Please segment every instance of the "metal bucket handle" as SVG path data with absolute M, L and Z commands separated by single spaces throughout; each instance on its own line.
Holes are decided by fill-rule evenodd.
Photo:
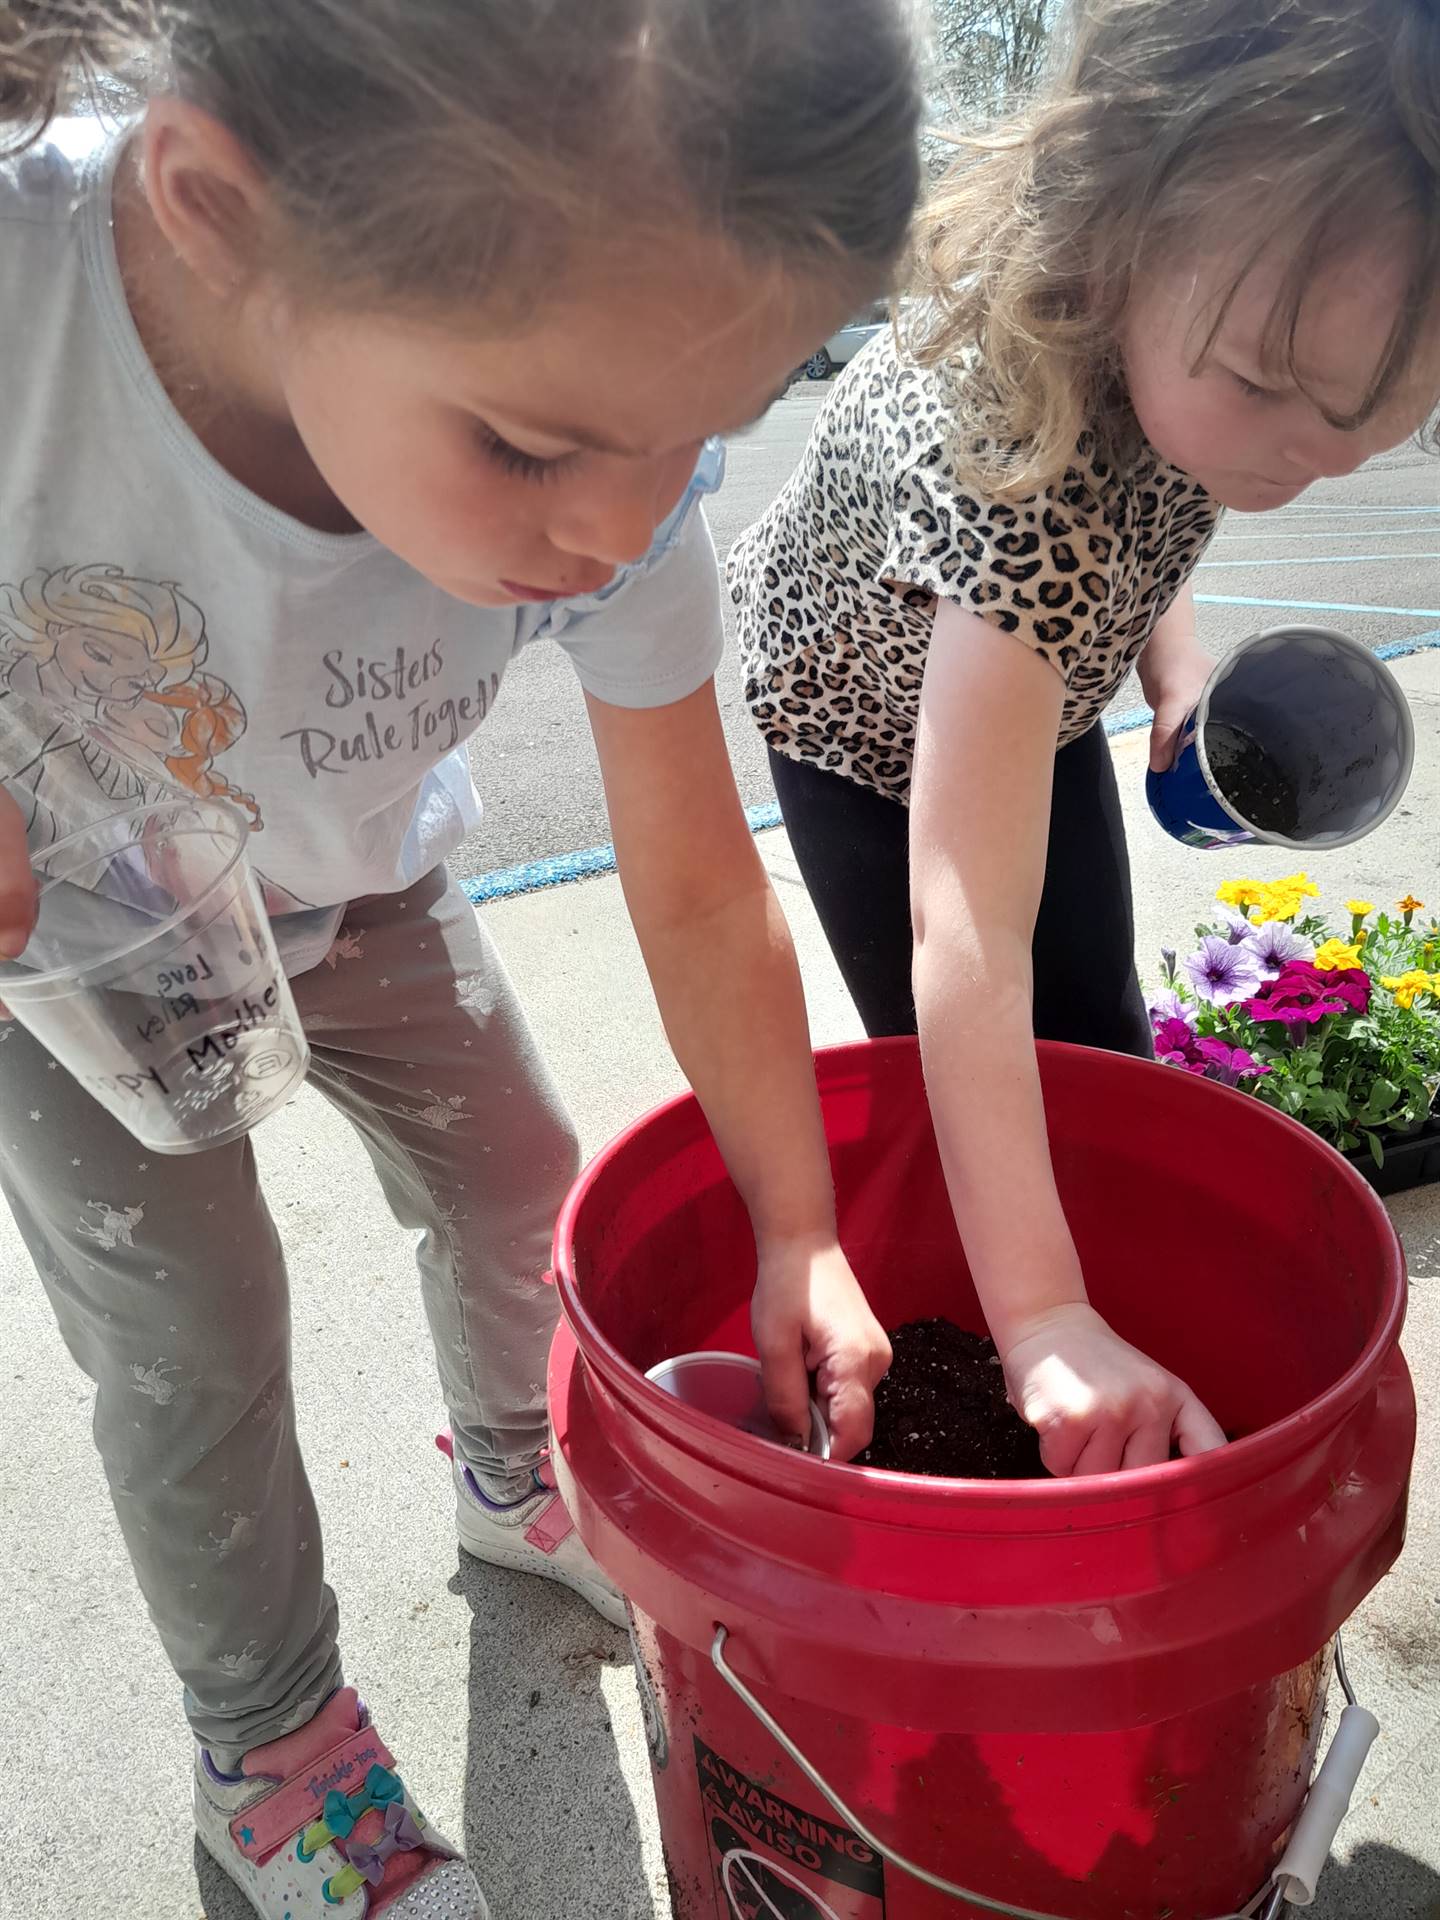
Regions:
M 1335 1638 L 1336 1672 L 1347 1702 L 1321 1768 L 1313 1781 L 1283 1858 L 1260 1892 L 1239 1912 L 1219 1920 L 1278 1920 L 1288 1900 L 1307 1906 L 1313 1900 L 1315 1883 L 1348 1807 L 1364 1760 L 1380 1729 L 1377 1719 L 1357 1703 L 1345 1665 L 1339 1632 Z M 946 1895 L 1013 1920 L 1068 1920 L 1068 1917 L 1016 1906 L 951 1882 L 897 1853 L 870 1831 L 727 1663 L 724 1650 L 731 1635 L 725 1625 L 717 1623 L 711 1650 L 712 1663 L 724 1681 L 842 1819 L 876 1853 L 905 1874 Z

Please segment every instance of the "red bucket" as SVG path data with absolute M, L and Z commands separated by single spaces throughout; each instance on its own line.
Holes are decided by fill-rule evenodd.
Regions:
M 1130 1339 L 1191 1382 L 1238 1442 L 1199 1459 L 1082 1481 L 978 1482 L 924 1479 L 827 1464 L 771 1446 L 680 1405 L 642 1377 L 662 1357 L 705 1347 L 749 1351 L 752 1233 L 697 1104 L 686 1096 L 642 1120 L 596 1159 L 572 1192 L 557 1230 L 556 1269 L 566 1314 L 551 1357 L 550 1392 L 562 1485 L 584 1540 L 630 1598 L 675 1920 L 954 1920 L 984 1911 L 884 1861 L 856 1825 L 929 1873 L 1011 1907 L 1088 1920 L 1204 1920 L 1239 1909 L 1267 1881 L 1301 1805 L 1314 1764 L 1334 1633 L 1399 1554 L 1414 1433 L 1414 1399 L 1398 1343 L 1406 1285 L 1400 1247 L 1384 1209 L 1355 1171 L 1305 1129 L 1238 1093 L 1128 1058 L 1044 1044 L 1040 1057 L 1057 1179 L 1097 1307 Z M 952 1222 L 913 1040 L 838 1047 L 816 1061 L 846 1248 L 885 1325 L 934 1314 L 983 1325 Z M 842 1817 L 723 1676 L 715 1654 L 721 1658 L 854 1814 Z

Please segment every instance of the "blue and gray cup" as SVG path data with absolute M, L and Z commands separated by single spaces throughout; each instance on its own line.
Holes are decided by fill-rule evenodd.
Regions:
M 1394 675 L 1372 652 L 1344 634 L 1317 627 L 1284 625 L 1250 637 L 1219 663 L 1182 729 L 1171 768 L 1147 775 L 1147 796 L 1154 817 L 1175 839 L 1199 848 L 1220 848 L 1257 841 L 1298 850 L 1330 849 L 1356 841 L 1381 824 L 1399 802 L 1410 777 L 1415 747 L 1410 707 Z

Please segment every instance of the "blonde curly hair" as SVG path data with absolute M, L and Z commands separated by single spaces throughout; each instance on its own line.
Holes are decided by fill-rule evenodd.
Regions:
M 1232 278 L 1194 347 L 1201 365 L 1244 279 L 1263 260 L 1281 258 L 1285 271 L 1264 339 L 1266 361 L 1297 382 L 1293 350 L 1301 308 L 1316 269 L 1391 218 L 1411 261 L 1406 294 L 1359 411 L 1327 419 L 1344 428 L 1363 424 L 1410 374 L 1440 305 L 1440 9 L 1433 0 L 1074 0 L 1057 36 L 1049 74 L 1034 100 L 1008 123 L 970 140 L 920 218 L 916 259 L 917 300 L 899 321 L 906 346 L 927 367 L 971 358 L 984 377 L 956 381 L 955 457 L 974 482 L 1001 498 L 1025 498 L 1059 480 L 1088 428 L 1101 455 L 1123 465 L 1141 441 L 1125 393 L 1117 340 L 1136 278 L 1210 251 L 1234 253 Z

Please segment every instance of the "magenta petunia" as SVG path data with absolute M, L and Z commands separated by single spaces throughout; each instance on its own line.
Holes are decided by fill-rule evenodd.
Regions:
M 1206 1075 L 1226 1085 L 1237 1086 L 1242 1080 L 1257 1078 L 1270 1072 L 1270 1068 L 1257 1060 L 1244 1048 L 1231 1045 L 1219 1037 L 1202 1037 L 1196 1043 L 1196 1050 L 1201 1057 Z
M 1321 1000 L 1305 1005 L 1277 1005 L 1256 999 L 1243 1003 L 1243 1010 L 1254 1020 L 1279 1022 L 1296 1031 L 1305 1026 L 1314 1025 L 1333 1014 L 1348 1011 L 1343 1001 Z
M 1195 1057 L 1195 1034 L 1189 1023 L 1181 1018 L 1168 1018 L 1157 1023 L 1154 1030 L 1156 1057 L 1169 1061 L 1185 1062 Z
M 1362 1015 L 1367 1012 L 1370 1004 L 1372 983 L 1367 971 L 1359 968 L 1346 968 L 1333 971 L 1328 977 L 1328 992 L 1331 997 L 1345 1001 L 1354 1012 Z
M 1324 991 L 1332 978 L 1331 974 L 1315 966 L 1311 960 L 1297 959 L 1286 963 L 1276 980 L 1268 985 L 1264 996 L 1273 1000 L 1305 998 Z
M 1279 976 L 1265 984 L 1258 994 L 1244 1003 L 1244 1011 L 1257 1020 L 1278 1020 L 1297 1030 L 1334 1014 L 1363 1014 L 1368 1011 L 1371 995 L 1371 979 L 1362 968 L 1322 970 L 1307 961 L 1289 961 Z

